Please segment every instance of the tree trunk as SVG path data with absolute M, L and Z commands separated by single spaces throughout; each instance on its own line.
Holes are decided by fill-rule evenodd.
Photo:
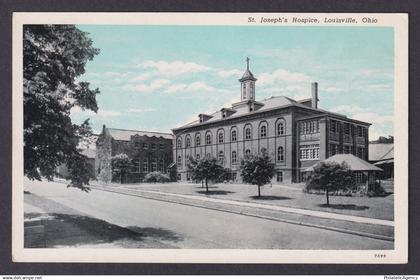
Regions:
M 208 189 L 208 184 L 207 177 L 205 181 L 206 188 L 206 192 L 207 194 L 209 190 Z
M 327 186 L 326 191 L 326 197 L 327 201 L 326 205 L 329 206 L 329 190 Z
M 260 185 L 258 185 L 258 197 L 262 196 L 261 195 L 260 190 Z
M 204 180 L 201 180 L 201 181 L 202 186 L 200 187 L 204 188 Z

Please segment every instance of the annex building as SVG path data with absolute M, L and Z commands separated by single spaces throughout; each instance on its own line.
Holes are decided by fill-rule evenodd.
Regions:
M 249 69 L 249 59 L 247 59 L 247 69 L 240 80 L 240 89 L 238 102 L 227 108 L 223 108 L 212 114 L 199 114 L 197 120 L 172 130 L 174 135 L 173 156 L 177 166 L 178 180 L 190 180 L 190 176 L 187 170 L 187 163 L 190 157 L 196 158 L 211 157 L 217 158 L 222 165 L 231 170 L 231 180 L 235 182 L 241 182 L 240 167 L 241 160 L 246 154 L 266 152 L 270 155 L 275 163 L 277 173 L 272 182 L 299 182 L 304 180 L 307 168 L 322 160 L 336 154 L 352 154 L 364 160 L 368 161 L 368 131 L 370 123 L 348 118 L 343 115 L 331 112 L 318 108 L 318 83 L 311 83 L 312 98 L 297 101 L 285 96 L 276 96 L 258 101 L 256 99 L 256 79 Z
M 95 166 L 96 176 L 99 180 L 108 182 L 112 181 L 112 169 L 111 160 L 113 156 L 120 154 L 126 154 L 131 161 L 131 169 L 124 179 L 124 183 L 135 182 L 141 182 L 146 174 L 150 172 L 157 171 L 164 173 L 168 172 L 168 167 L 173 162 L 172 151 L 173 135 L 169 133 L 143 131 L 109 128 L 104 125 L 101 133 L 96 142 L 96 149 Z

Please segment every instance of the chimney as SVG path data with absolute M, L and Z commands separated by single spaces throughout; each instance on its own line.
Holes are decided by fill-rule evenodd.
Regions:
M 319 99 L 318 98 L 318 84 L 317 82 L 313 82 L 311 85 L 312 99 L 312 104 L 311 102 L 312 108 L 318 109 L 318 103 Z

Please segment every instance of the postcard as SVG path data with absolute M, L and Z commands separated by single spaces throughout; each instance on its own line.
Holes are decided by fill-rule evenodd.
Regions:
M 408 14 L 315 13 L 19 13 L 13 13 L 13 262 L 224 263 L 361 263 L 381 264 L 407 263 L 408 253 Z

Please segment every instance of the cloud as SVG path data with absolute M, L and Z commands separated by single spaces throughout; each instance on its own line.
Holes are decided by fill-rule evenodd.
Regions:
M 362 107 L 351 105 L 341 105 L 336 107 L 332 109 L 331 110 L 331 111 L 336 112 L 341 112 L 350 113 L 352 114 L 364 112 L 365 109 L 360 108 Z
M 239 78 L 243 73 L 244 72 L 237 69 L 227 70 L 222 70 L 224 69 L 217 71 L 217 75 L 223 78 L 227 78 L 233 76 L 235 76 Z
M 276 83 L 281 81 L 288 82 L 303 82 L 311 80 L 308 76 L 302 73 L 295 72 L 291 72 L 283 69 L 278 69 L 271 73 L 263 73 L 259 76 L 258 80 L 260 85 L 272 85 Z
M 186 84 L 182 84 L 184 83 L 178 84 L 174 84 L 168 87 L 168 88 L 164 91 L 168 93 L 187 92 L 193 92 L 191 91 L 198 92 L 226 92 L 226 90 L 220 89 L 210 86 L 207 84 L 203 82 L 192 82 L 194 83 Z
M 146 61 L 138 66 L 147 69 L 154 69 L 158 75 L 169 76 L 176 76 L 184 74 L 189 73 L 205 72 L 210 70 L 211 68 L 207 66 L 198 64 L 194 62 L 186 62 L 180 61 L 168 62 L 163 60 L 161 61 Z
M 364 108 L 358 107 L 360 106 L 348 105 L 341 105 L 330 110 L 334 112 L 339 112 L 348 113 L 351 117 L 352 118 L 378 125 L 388 124 L 392 124 L 395 118 L 391 115 L 383 115 L 373 112 L 372 113 L 372 109 Z
M 139 84 L 135 84 L 127 85 L 125 88 L 128 90 L 139 92 L 153 92 L 153 91 L 161 89 L 171 83 L 169 80 L 165 79 L 157 79 L 152 81 L 148 84 L 143 84 L 145 83 Z
M 156 109 L 152 108 L 130 108 L 126 111 L 129 113 L 137 113 L 152 112 L 157 111 Z
M 104 118 L 108 118 L 117 117 L 123 115 L 121 112 L 112 110 L 108 110 L 98 109 L 98 112 L 96 113 L 92 111 L 88 110 L 84 110 L 77 106 L 75 107 L 73 107 L 70 112 L 72 114 L 71 115 L 75 116 L 77 115 L 85 117 L 96 117 L 104 119 Z

